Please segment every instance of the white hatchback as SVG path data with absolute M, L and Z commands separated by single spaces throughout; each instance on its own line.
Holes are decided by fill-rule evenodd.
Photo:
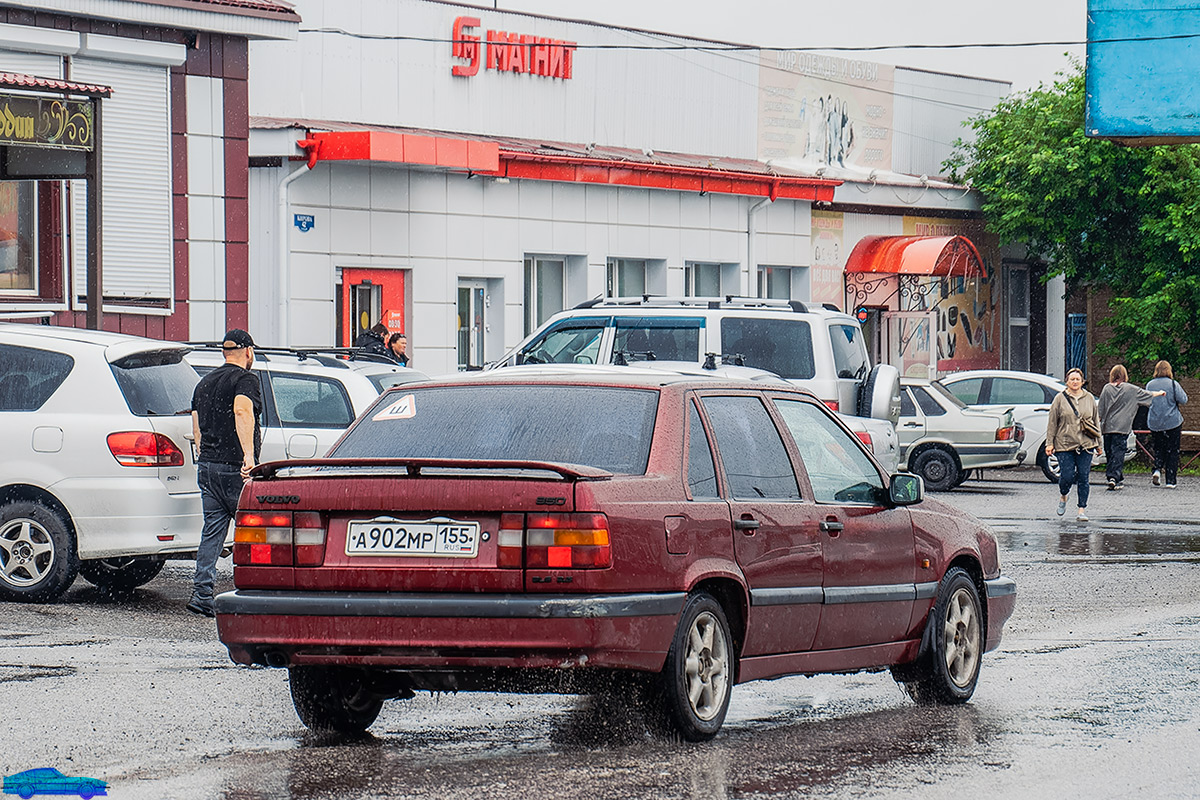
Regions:
M 0 598 L 44 602 L 60 596 L 80 574 L 105 590 L 129 589 L 147 582 L 161 571 L 163 555 L 195 553 L 202 528 L 201 504 L 191 450 L 190 403 L 197 377 L 184 360 L 187 348 L 178 344 L 120 334 L 57 327 L 0 323 L 0 490 Z

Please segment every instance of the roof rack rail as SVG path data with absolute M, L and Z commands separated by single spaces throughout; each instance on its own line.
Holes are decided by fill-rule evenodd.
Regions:
M 270 355 L 292 355 L 302 361 L 310 358 L 328 366 L 345 366 L 345 361 L 358 361 L 388 364 L 398 366 L 394 360 L 385 355 L 367 351 L 362 348 L 349 347 L 317 346 L 301 347 L 254 347 L 256 356 L 264 356 L 268 361 Z M 222 349 L 222 342 L 191 341 L 183 343 L 196 349 Z
M 722 298 L 715 297 L 679 296 L 660 296 L 647 294 L 638 296 L 602 298 L 595 298 L 575 307 L 576 309 L 593 308 L 600 305 L 635 305 L 657 307 L 700 307 L 714 309 L 733 307 L 784 310 L 789 309 L 797 313 L 807 313 L 809 309 L 802 301 L 795 300 L 727 295 Z

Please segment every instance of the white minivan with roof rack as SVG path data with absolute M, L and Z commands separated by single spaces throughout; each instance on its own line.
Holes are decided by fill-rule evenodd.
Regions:
M 625 364 L 640 361 L 689 361 L 712 367 L 721 364 L 764 369 L 813 392 L 832 409 L 846 414 L 889 420 L 894 426 L 899 414 L 899 373 L 890 365 L 871 366 L 860 325 L 854 317 L 829 306 L 807 306 L 799 301 L 730 297 L 722 298 L 644 296 L 635 298 L 596 299 L 554 315 L 492 367 L 544 363 Z
M 0 325 L 0 513 L 0 599 L 49 602 L 62 594 L 79 574 L 105 590 L 127 590 L 150 581 L 161 571 L 163 556 L 193 557 L 202 527 L 201 503 L 192 455 L 190 407 L 197 376 L 184 360 L 185 345 L 121 334 L 47 326 L 4 323 Z

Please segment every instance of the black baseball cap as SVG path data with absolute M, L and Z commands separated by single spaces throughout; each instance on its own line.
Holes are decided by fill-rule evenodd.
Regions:
M 242 329 L 230 329 L 224 336 L 222 347 L 225 350 L 231 350 L 249 347 L 256 347 L 256 345 L 248 332 Z

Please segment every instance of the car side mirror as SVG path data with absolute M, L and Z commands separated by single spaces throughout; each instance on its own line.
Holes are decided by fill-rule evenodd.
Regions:
M 889 495 L 892 504 L 896 506 L 912 505 L 921 502 L 924 498 L 924 486 L 923 479 L 918 475 L 907 473 L 897 473 L 890 476 Z

